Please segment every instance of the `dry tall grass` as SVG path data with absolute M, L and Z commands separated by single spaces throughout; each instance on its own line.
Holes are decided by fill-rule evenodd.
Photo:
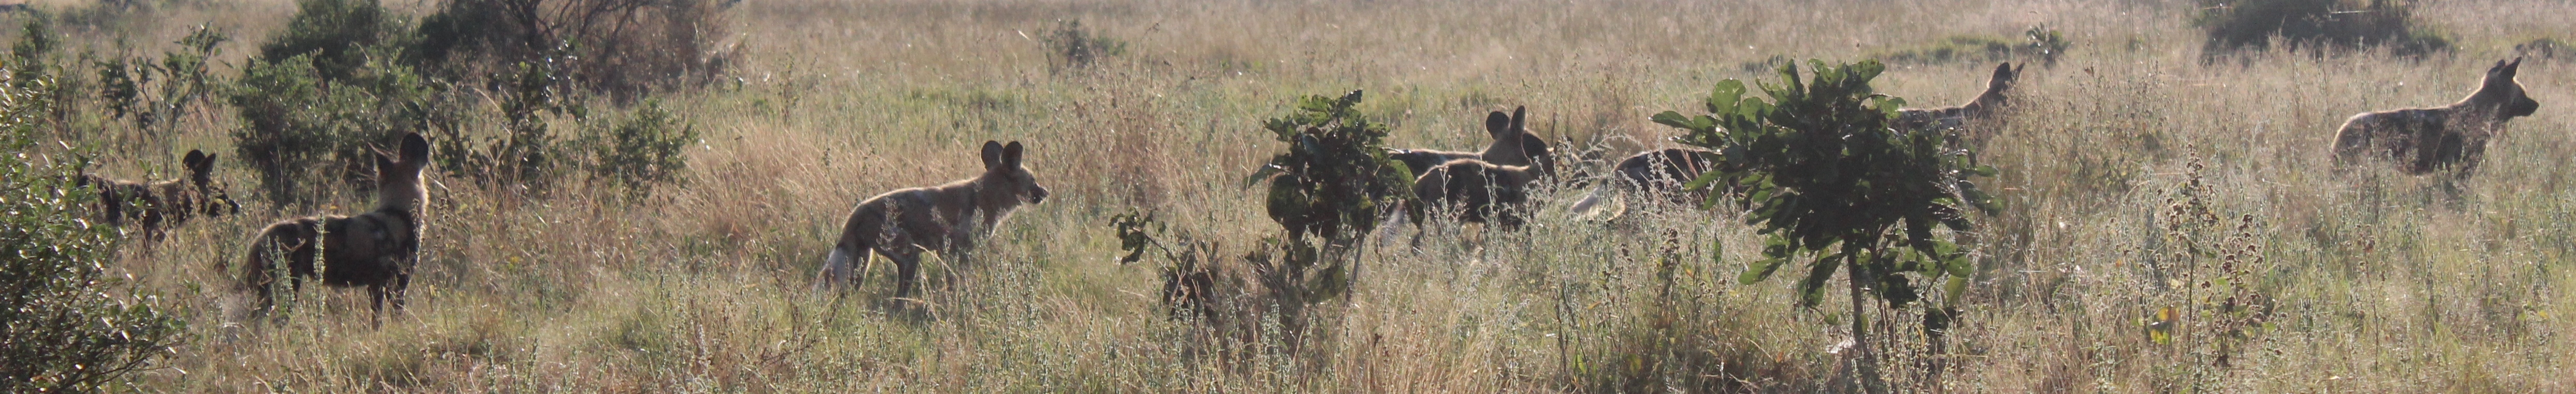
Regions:
M 2010 36 L 2036 24 L 2055 26 L 2077 45 L 2055 66 L 2024 74 L 2006 127 L 1981 132 L 2006 210 L 1989 219 L 1964 320 L 1936 359 L 1903 329 L 1890 375 L 1907 388 L 1943 392 L 2169 392 L 2189 388 L 2265 392 L 2576 392 L 2571 338 L 2576 251 L 2576 192 L 2569 192 L 2571 64 L 2534 61 L 2520 77 L 2543 111 L 2512 123 L 2477 176 L 2455 184 L 2376 171 L 2338 177 L 2327 170 L 2330 133 L 2344 117 L 2367 110 L 2446 104 L 2474 90 L 2480 69 L 2530 37 L 2576 37 L 2575 6 L 2553 1 L 2430 2 L 2418 15 L 2459 36 L 2460 52 L 2424 60 L 2273 53 L 2205 65 L 2183 1 L 1930 0 L 1924 1 L 1575 2 L 923 1 L 749 0 L 727 11 L 749 53 L 738 86 L 677 97 L 671 106 L 707 130 L 684 186 L 632 204 L 601 191 L 527 200 L 447 182 L 433 189 L 423 265 L 408 314 L 373 327 L 359 291 L 306 291 L 323 297 L 284 309 L 285 324 L 246 322 L 215 261 L 238 257 L 257 224 L 302 213 L 262 210 L 188 224 L 154 250 L 132 250 L 118 266 L 184 306 L 198 338 L 138 383 L 166 392 L 334 392 L 1285 391 L 1661 391 L 1676 387 L 1796 393 L 1831 386 L 1845 305 L 1796 310 L 1786 282 L 1733 283 L 1761 240 L 1732 215 L 1638 206 L 1623 223 L 1580 222 L 1550 210 L 1523 233 L 1436 229 L 1415 247 L 1403 229 L 1370 249 L 1353 298 L 1323 311 L 1317 341 L 1293 354 L 1256 346 L 1241 354 L 1162 312 L 1154 268 L 1120 264 L 1107 218 L 1134 206 L 1243 248 L 1269 228 L 1240 179 L 1278 147 L 1256 122 L 1285 112 L 1292 97 L 1368 89 L 1366 109 L 1396 127 L 1392 146 L 1476 148 L 1485 111 L 1527 104 L 1539 135 L 1601 141 L 1619 153 L 1667 145 L 1647 114 L 1692 106 L 1717 79 L 1767 77 L 1739 65 L 1772 57 L 1843 59 L 1962 33 Z M 929 264 L 929 319 L 886 315 L 861 298 L 883 295 L 884 279 L 848 299 L 816 298 L 806 287 L 850 204 L 876 192 L 972 176 L 981 140 L 1031 140 L 1028 163 L 1057 196 L 1017 214 L 972 261 Z M 1927 107 L 1966 101 L 1981 89 L 1986 63 L 1891 69 L 1880 89 Z M 1046 56 L 1045 31 L 1072 17 L 1128 48 L 1086 69 L 1061 69 Z M 285 0 L 165 7 L 159 21 L 211 20 L 246 38 L 284 18 Z M 2256 294 L 2269 317 L 2237 332 L 2196 303 L 2215 299 L 2197 283 L 2222 276 Z M 201 119 L 204 129 L 108 160 L 134 173 L 192 147 L 225 148 L 224 119 Z M 2185 310 L 2172 343 L 2153 341 L 2146 326 L 2163 306 Z M 2183 243 L 2242 250 L 2229 277 L 2219 257 L 2174 258 Z M 136 23 L 135 42 L 168 42 L 171 29 Z M 248 171 L 228 166 L 218 176 L 244 185 Z M 2202 199 L 2179 197 L 2196 180 Z M 1582 191 L 1555 191 L 1559 206 Z M 75 35 L 98 44 L 113 33 Z

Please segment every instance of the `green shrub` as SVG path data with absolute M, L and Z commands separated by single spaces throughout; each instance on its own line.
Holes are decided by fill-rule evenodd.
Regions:
M 107 274 L 107 265 L 122 238 L 117 229 L 77 219 L 85 212 L 78 208 L 98 197 L 89 189 L 68 184 L 88 163 L 83 152 L 50 155 L 42 151 L 35 123 L 51 106 L 40 90 L 26 88 L 48 82 L 11 79 L 0 85 L 0 150 L 13 158 L 0 161 L 0 251 L 0 286 L 0 333 L 0 392 L 100 392 L 130 373 L 151 367 L 150 361 L 167 354 L 183 340 L 184 322 L 158 306 L 156 297 L 134 295 L 136 287 Z
M 1087 68 L 1102 57 L 1123 55 L 1126 48 L 1126 42 L 1103 36 L 1087 28 L 1077 19 L 1068 19 L 1063 21 L 1045 36 L 1043 42 L 1049 53 L 1058 63 L 1060 69 L 1079 68 Z
M 227 102 L 234 107 L 242 125 L 232 133 L 242 161 L 257 171 L 264 193 L 273 203 L 286 204 L 312 201 L 305 184 L 321 181 L 340 181 L 362 190 L 370 188 L 371 147 L 391 146 L 402 134 L 426 128 L 426 103 L 434 92 L 429 84 L 399 65 L 377 59 L 352 70 L 357 73 L 338 81 L 327 78 L 308 56 L 298 55 L 274 62 L 252 61 L 246 64 Z
M 1953 317 L 1974 265 L 1951 239 L 1971 229 L 1969 207 L 1993 210 L 1993 201 L 1966 178 L 1994 175 L 1995 168 L 1976 164 L 1972 155 L 1956 147 L 1957 130 L 1904 131 L 1892 127 L 1904 100 L 1875 93 L 1869 83 L 1886 68 L 1875 60 L 1832 67 L 1811 59 L 1812 78 L 1802 80 L 1794 65 L 1780 67 L 1780 85 L 1759 85 L 1771 100 L 1744 97 L 1746 83 L 1731 79 L 1719 82 L 1704 104 L 1708 114 L 1686 117 L 1670 110 L 1651 117 L 1655 122 L 1687 131 L 1678 141 L 1718 152 L 1723 163 L 1689 184 L 1695 189 L 1720 184 L 1742 187 L 1747 221 L 1768 236 L 1761 260 L 1751 263 L 1738 280 L 1748 284 L 1763 281 L 1785 266 L 1803 264 L 1805 275 L 1796 285 L 1799 305 L 1813 307 L 1823 300 L 1826 284 L 1838 270 L 1847 273 L 1853 333 L 1868 333 L 1865 296 L 1884 302 L 1889 309 L 1906 309 L 1924 298 L 1923 284 L 1946 282 L 1941 293 L 1949 297 L 1939 308 L 1925 313 L 1922 329 L 1937 342 Z M 1862 381 L 1874 392 L 1881 392 L 1875 369 L 1875 352 L 1867 335 L 1857 335 Z M 1710 193 L 1709 206 L 1730 195 Z
M 2220 55 L 2244 49 L 2269 49 L 2277 36 L 2288 49 L 2344 51 L 2380 47 L 2398 56 L 2416 57 L 2451 49 L 2449 37 L 2420 24 L 2413 18 L 2411 1 L 2371 0 L 2365 3 L 2354 0 L 2200 0 L 2190 23 L 2203 29 L 2208 38 L 2204 51 L 2206 55 Z
M 374 57 L 387 56 L 374 49 L 384 47 L 403 48 L 413 41 L 407 18 L 386 9 L 376 0 L 298 0 L 298 11 L 278 34 L 260 43 L 259 61 L 277 63 L 296 56 L 307 56 L 318 74 L 324 79 L 336 81 L 352 77 Z
M 166 53 L 160 58 L 116 56 L 92 63 L 97 69 L 100 98 L 104 100 L 111 117 L 130 122 L 134 128 L 152 135 L 169 135 L 177 133 L 177 120 L 208 104 L 221 82 L 211 72 L 209 60 L 221 55 L 219 45 L 230 38 L 206 25 L 198 25 L 192 34 L 176 42 L 183 49 Z
M 605 181 L 640 195 L 648 193 L 654 186 L 676 182 L 687 165 L 686 149 L 698 141 L 699 133 L 691 124 L 667 110 L 657 101 L 648 101 L 633 113 L 615 121 L 596 123 L 582 141 L 590 157 L 589 170 L 592 179 Z
M 560 63 L 580 92 L 604 94 L 617 103 L 633 103 L 656 92 L 700 86 L 717 79 L 740 53 L 715 45 L 725 34 L 720 7 L 709 0 L 447 0 L 436 13 L 423 18 L 418 33 L 420 39 L 411 49 L 421 68 L 434 75 L 459 81 L 512 72 L 519 63 Z M 532 10 L 580 9 L 591 12 L 543 13 Z

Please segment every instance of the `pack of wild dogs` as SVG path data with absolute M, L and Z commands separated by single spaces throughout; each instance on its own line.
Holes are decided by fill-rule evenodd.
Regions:
M 219 271 L 237 276 L 235 291 L 252 293 L 257 314 L 272 308 L 275 289 L 296 289 L 312 278 L 332 287 L 366 287 L 375 312 L 390 306 L 399 312 L 420 252 L 423 223 L 429 200 L 422 178 L 432 145 L 416 133 L 403 136 L 392 152 L 376 151 L 376 202 L 370 210 L 352 215 L 323 215 L 284 219 L 257 230 L 239 259 L 244 269 L 230 274 L 230 258 L 218 263 Z M 816 276 L 817 290 L 835 294 L 857 286 L 880 254 L 893 262 L 893 298 L 902 299 L 915 293 L 924 251 L 961 259 L 1016 209 L 1045 201 L 1049 194 L 1026 165 L 1027 147 L 1019 142 L 985 141 L 981 148 L 982 174 L 935 186 L 899 189 L 863 199 L 847 214 L 838 237 Z M 1557 158 L 1546 140 L 1529 133 L 1527 108 L 1491 112 L 1484 125 L 1492 143 L 1479 152 L 1392 148 L 1387 156 L 1406 165 L 1415 175 L 1414 206 L 1404 208 L 1405 216 L 1418 225 L 1431 221 L 1486 223 L 1506 231 L 1521 227 L 1533 203 L 1530 188 L 1559 176 Z M 2538 105 L 2514 79 L 2522 60 L 2499 61 L 2486 70 L 2481 86 L 2466 98 L 2447 106 L 2358 113 L 2338 129 L 2331 153 L 2337 170 L 2374 159 L 2387 161 L 2404 173 L 2421 175 L 2447 169 L 2465 175 L 2481 161 L 2488 141 L 2503 132 L 2506 121 L 2536 113 Z M 85 173 L 74 182 L 99 191 L 98 214 L 110 225 L 135 226 L 150 240 L 198 215 L 240 214 L 238 205 L 212 177 L 216 156 L 192 150 L 181 161 L 188 174 L 180 179 L 151 182 L 126 181 Z M 1607 196 L 1637 196 L 1646 200 L 1687 204 L 1704 200 L 1710 188 L 1690 189 L 1682 185 L 1726 164 L 1713 152 L 1691 148 L 1665 148 L 1636 153 L 1618 161 L 1604 182 L 1570 208 L 1575 211 L 1595 210 Z M 1983 93 L 1959 107 L 1902 110 L 1897 127 L 1920 129 L 1960 127 L 1999 120 L 2024 69 L 2005 62 L 1992 70 Z

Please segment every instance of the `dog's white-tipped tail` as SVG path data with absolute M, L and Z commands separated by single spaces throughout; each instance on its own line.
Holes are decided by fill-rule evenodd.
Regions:
M 832 251 L 823 265 L 819 274 L 815 288 L 818 293 L 829 294 L 845 286 L 850 286 L 857 267 L 853 267 L 853 259 L 847 251 L 836 247 Z
M 1625 209 L 1612 209 L 1612 205 L 1616 205 L 1616 196 L 1609 196 L 1610 193 L 1601 188 L 1595 188 L 1588 191 L 1584 197 L 1570 206 L 1569 210 L 1577 219 L 1590 221 L 1595 220 L 1605 221 L 1615 219 L 1623 213 Z

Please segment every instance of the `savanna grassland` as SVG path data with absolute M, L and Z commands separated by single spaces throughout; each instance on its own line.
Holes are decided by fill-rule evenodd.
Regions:
M 2449 50 L 2411 58 L 2380 50 L 2211 52 L 2187 1 L 1204 1 L 922 1 L 744 0 L 719 13 L 729 32 L 713 48 L 740 52 L 720 80 L 660 98 L 698 132 L 677 182 L 637 195 L 576 176 L 541 194 L 433 170 L 422 257 L 405 314 L 373 319 L 362 290 L 309 288 L 271 321 L 246 318 L 247 299 L 217 263 L 239 259 L 256 228 L 289 216 L 355 212 L 371 202 L 356 190 L 319 192 L 320 204 L 268 204 L 238 160 L 217 167 L 245 214 L 193 221 L 159 242 L 128 241 L 110 267 L 185 320 L 187 339 L 131 382 L 145 392 L 1043 392 L 1820 391 L 1847 383 L 1848 299 L 1799 309 L 1790 279 L 1738 283 L 1764 241 L 1739 215 L 1629 200 L 1619 220 L 1580 219 L 1563 208 L 1588 190 L 1552 187 L 1524 232 L 1491 231 L 1480 225 L 1389 226 L 1366 243 L 1348 297 L 1321 304 L 1293 336 L 1274 320 L 1231 331 L 1169 317 L 1160 258 L 1122 265 L 1113 215 L 1145 211 L 1233 256 L 1275 231 L 1245 178 L 1283 146 L 1260 123 L 1287 113 L 1296 97 L 1366 91 L 1362 112 L 1391 126 L 1390 147 L 1483 148 L 1485 112 L 1528 106 L 1532 132 L 1599 159 L 1673 145 L 1650 114 L 1695 108 L 1719 79 L 1775 79 L 1776 59 L 1857 60 L 1928 49 L 1958 35 L 2021 43 L 2035 26 L 2063 35 L 2063 53 L 2006 55 L 2029 65 L 2002 120 L 1974 128 L 1981 161 L 2002 171 L 1979 181 L 2004 207 L 1976 218 L 1974 281 L 1955 295 L 1959 323 L 1937 342 L 1911 328 L 1923 309 L 1868 308 L 1888 346 L 1884 374 L 1896 390 L 1934 392 L 2576 392 L 2576 293 L 2576 186 L 2569 106 L 2576 103 L 2576 52 L 2529 56 L 2519 78 L 2541 111 L 2513 122 L 2473 177 L 2409 176 L 2380 168 L 2336 174 L 2326 153 L 2339 123 L 2359 111 L 2451 104 L 2475 89 L 2483 69 L 2536 38 L 2576 39 L 2576 5 L 2554 1 L 2422 1 L 2412 17 L 2450 36 Z M 1015 213 L 968 261 L 931 260 L 921 314 L 888 312 L 886 270 L 846 297 L 817 296 L 811 282 L 854 202 L 877 193 L 973 176 L 983 140 L 1027 142 L 1029 166 L 1054 197 Z M 215 67 L 224 76 L 297 9 L 286 0 L 178 1 L 64 30 L 68 47 L 159 52 L 200 22 L 232 35 Z M 198 148 L 233 156 L 234 112 L 215 110 L 184 118 L 177 133 L 151 138 L 104 137 L 100 171 L 129 178 L 175 176 L 177 154 Z M 1894 61 L 1875 86 L 1920 107 L 1963 103 L 1982 90 L 1992 59 Z M 1067 57 L 1064 36 L 1077 31 L 1097 57 Z M 465 137 L 505 132 L 489 119 L 460 128 Z M 385 6 L 415 15 L 437 4 L 399 0 Z

